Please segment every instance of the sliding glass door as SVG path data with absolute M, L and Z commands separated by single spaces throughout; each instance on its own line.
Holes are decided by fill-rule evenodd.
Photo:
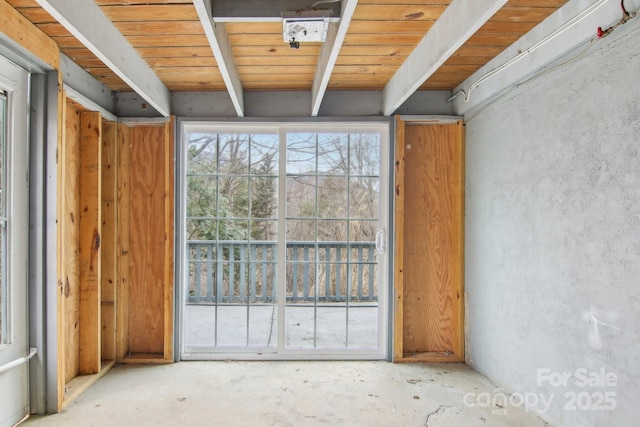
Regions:
M 182 358 L 383 358 L 386 354 L 386 261 L 385 244 L 387 185 L 385 165 L 388 146 L 386 125 L 339 124 L 316 126 L 265 125 L 252 127 L 201 123 L 183 123 L 183 255 Z

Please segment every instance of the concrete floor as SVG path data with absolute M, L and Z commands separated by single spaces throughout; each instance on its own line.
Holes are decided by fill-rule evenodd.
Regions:
M 106 426 L 194 426 L 337 426 L 504 427 L 542 427 L 546 425 L 540 418 L 516 405 L 503 405 L 502 394 L 484 377 L 462 364 L 393 364 L 385 362 L 184 362 L 173 365 L 157 366 L 117 366 L 59 414 L 43 417 L 34 417 L 24 423 L 24 427 L 55 426 L 73 427 Z

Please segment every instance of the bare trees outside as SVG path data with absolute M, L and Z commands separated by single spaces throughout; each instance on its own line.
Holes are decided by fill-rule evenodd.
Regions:
M 278 206 L 284 202 L 286 238 L 286 264 L 287 300 L 316 300 L 335 301 L 373 299 L 377 296 L 377 254 L 373 244 L 378 227 L 380 180 L 380 137 L 377 133 L 318 132 L 286 133 L 286 164 L 279 166 L 279 135 L 275 133 L 189 133 L 187 143 L 187 212 L 186 235 L 189 246 L 190 294 L 194 301 L 243 301 L 247 300 L 273 302 L 275 298 L 277 274 Z M 286 200 L 278 200 L 279 172 L 284 174 Z

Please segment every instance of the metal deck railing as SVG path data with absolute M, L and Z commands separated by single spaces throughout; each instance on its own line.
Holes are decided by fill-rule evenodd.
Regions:
M 277 299 L 277 241 L 187 241 L 189 295 L 187 299 L 187 304 L 218 304 L 275 303 Z M 286 242 L 286 301 L 298 303 L 323 302 L 377 302 L 377 252 L 374 242 L 335 242 Z

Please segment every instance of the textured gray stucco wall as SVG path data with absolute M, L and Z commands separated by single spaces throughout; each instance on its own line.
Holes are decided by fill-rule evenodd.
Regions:
M 466 294 L 468 363 L 513 395 L 512 406 L 524 399 L 554 426 L 637 426 L 640 420 L 640 25 L 633 23 L 634 29 L 614 33 L 570 65 L 521 86 L 467 122 L 466 175 Z M 593 382 L 583 385 L 586 375 Z M 571 375 L 560 380 L 561 373 Z

